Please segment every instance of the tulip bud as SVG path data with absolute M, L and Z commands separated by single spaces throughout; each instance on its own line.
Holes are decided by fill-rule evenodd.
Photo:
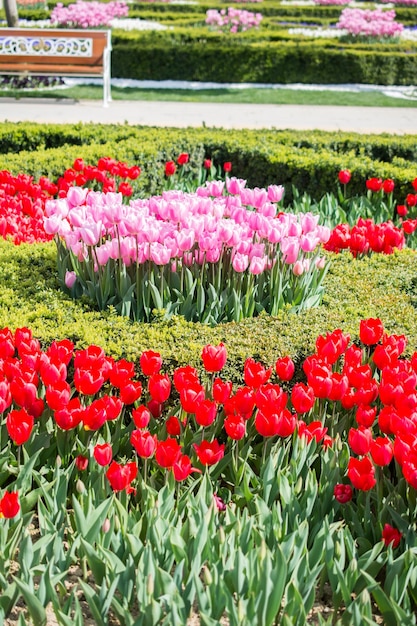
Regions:
M 114 516 L 114 527 L 116 532 L 118 532 L 120 530 L 121 526 L 120 520 L 118 516 L 116 516 L 118 515 Z
M 264 561 L 267 555 L 267 546 L 265 540 L 263 539 L 261 543 L 260 549 L 259 556 L 260 561 Z
M 220 526 L 219 529 L 219 542 L 222 546 L 225 542 L 226 540 L 226 538 L 225 532 L 223 526 Z
M 58 455 L 57 454 L 56 460 L 56 464 L 57 468 L 60 468 L 62 465 L 62 458 Z
M 82 480 L 78 479 L 76 483 L 76 491 L 80 494 L 84 494 L 86 490 L 86 488 Z
M 237 610 L 238 614 L 238 622 L 243 624 L 247 616 L 244 602 L 240 599 L 239 598 Z
M 147 588 L 147 593 L 150 597 L 151 596 L 154 594 L 154 579 L 152 575 L 153 574 L 148 574 L 147 581 L 146 590 Z
M 103 523 L 101 528 L 102 532 L 106 534 L 108 532 L 109 532 L 111 524 L 109 519 L 107 518 L 106 518 Z
M 206 565 L 203 569 L 203 579 L 206 585 L 208 586 L 212 584 L 213 580 L 213 578 L 208 567 Z

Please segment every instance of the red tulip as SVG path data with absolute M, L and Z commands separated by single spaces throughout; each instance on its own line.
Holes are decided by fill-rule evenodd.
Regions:
M 263 385 L 255 392 L 254 396 L 256 407 L 265 412 L 278 412 L 284 410 L 287 404 L 288 396 L 278 384 L 266 383 L 268 384 Z
M 178 156 L 177 160 L 177 164 L 179 165 L 183 165 L 189 162 L 189 157 L 188 153 L 182 153 Z
M 234 413 L 240 414 L 247 421 L 252 415 L 255 405 L 255 398 L 253 389 L 245 386 L 237 389 L 235 394 L 228 399 L 224 406 L 224 410 L 227 415 Z
M 168 375 L 157 374 L 153 374 L 149 379 L 148 384 L 149 392 L 153 400 L 154 400 L 160 404 L 163 404 L 169 398 L 171 391 L 171 381 Z
M 192 472 L 197 472 L 202 473 L 197 468 L 192 467 L 190 458 L 186 455 L 180 455 L 178 459 L 174 463 L 172 467 L 173 473 L 176 481 L 182 481 L 186 479 Z
M 295 366 L 293 360 L 288 356 L 278 358 L 275 364 L 275 370 L 280 380 L 285 381 L 290 381 L 293 377 L 295 370 Z
M 170 416 L 166 421 L 165 425 L 167 434 L 171 436 L 179 436 L 181 433 L 181 424 L 177 416 Z
M 98 398 L 91 403 L 86 409 L 83 415 L 83 425 L 85 430 L 90 431 L 95 431 L 100 429 L 107 420 L 106 404 L 103 398 Z
M 0 500 L 0 518 L 6 518 L 10 519 L 14 517 L 18 514 L 20 510 L 20 506 L 18 492 L 8 492 L 6 491 L 3 496 Z
M 131 180 L 135 180 L 140 176 L 141 172 L 141 168 L 137 166 L 133 166 L 128 169 L 127 179 L 128 178 Z
M 338 176 L 339 182 L 344 185 L 348 184 L 351 178 L 351 173 L 348 169 L 344 169 L 344 170 L 339 171 Z
M 352 451 L 357 455 L 364 456 L 369 452 L 371 446 L 372 438 L 372 431 L 368 428 L 361 426 L 360 425 L 358 429 L 350 428 L 348 435 L 348 443 Z
M 215 464 L 219 462 L 224 456 L 225 444 L 220 444 L 216 439 L 211 442 L 204 440 L 201 441 L 200 445 L 192 444 L 195 450 L 198 458 L 201 464 L 206 466 Z
M 309 412 L 313 408 L 314 404 L 316 398 L 313 389 L 309 386 L 302 383 L 296 383 L 293 388 L 291 394 L 291 401 L 293 406 L 295 410 L 298 414 L 304 414 Z
M 140 359 L 140 366 L 144 375 L 149 376 L 159 373 L 162 366 L 162 358 L 160 354 L 151 350 L 142 353 Z
M 174 162 L 172 161 L 168 161 L 165 165 L 165 176 L 169 177 L 175 174 L 176 170 L 176 166 Z
M 125 182 L 121 182 L 118 187 L 118 192 L 122 194 L 125 197 L 130 197 L 133 193 L 133 189 L 129 183 Z
M 230 398 L 232 391 L 232 382 L 223 382 L 220 378 L 216 378 L 213 382 L 213 386 L 212 391 L 213 399 L 219 404 L 223 404 Z
M 375 471 L 371 461 L 368 457 L 364 457 L 361 459 L 350 457 L 348 464 L 348 476 L 351 481 L 353 486 L 358 489 L 363 491 L 367 491 L 373 488 L 376 484 L 375 475 L 374 477 Z
M 333 382 L 332 377 L 332 373 L 328 366 L 322 365 L 317 365 L 312 368 L 307 377 L 308 385 L 314 390 L 314 395 L 318 398 L 327 398 L 332 390 Z
M 405 460 L 402 465 L 402 470 L 405 480 L 414 488 L 412 489 L 417 489 L 417 459 L 414 458 L 409 460 Z
M 138 470 L 137 466 L 135 462 L 130 462 L 124 465 L 118 463 L 113 460 L 106 473 L 106 476 L 111 486 L 114 491 L 120 491 L 125 490 L 129 492 L 132 481 L 136 478 Z
M 339 328 L 330 333 L 318 337 L 316 341 L 316 349 L 318 357 L 323 360 L 327 364 L 334 364 L 345 351 L 350 340 L 350 335 L 343 333 Z
M 348 377 L 338 372 L 331 373 L 332 386 L 330 391 L 328 395 L 328 399 L 332 401 L 341 401 L 349 387 Z
M 293 433 L 296 427 L 296 418 L 286 409 L 279 413 L 270 413 L 266 414 L 260 411 L 256 415 L 254 424 L 258 433 L 265 437 L 278 436 L 283 437 L 287 437 Z
M 198 425 L 205 427 L 209 426 L 213 423 L 216 418 L 217 414 L 217 402 L 207 399 L 206 399 L 196 404 L 194 414 L 195 412 L 195 419 Z
M 156 435 L 152 435 L 149 431 L 139 430 L 134 430 L 131 434 L 130 441 L 132 445 L 135 449 L 138 455 L 142 458 L 150 458 L 154 453 L 158 444 Z
M 112 459 L 112 447 L 110 443 L 105 443 L 103 444 L 98 444 L 94 447 L 93 454 L 96 461 L 100 466 L 105 466 L 109 465 Z
M 54 341 L 47 349 L 45 353 L 51 362 L 58 363 L 64 363 L 67 367 L 73 355 L 74 344 L 68 339 L 65 339 L 60 341 Z
M 370 453 L 373 460 L 376 465 L 380 466 L 384 466 L 389 465 L 393 457 L 393 449 L 392 442 L 386 437 L 378 437 L 371 442 Z
M 416 206 L 417 202 L 417 194 L 408 194 L 406 197 L 406 204 L 410 207 Z
M 80 471 L 84 471 L 87 469 L 89 460 L 88 458 L 82 455 L 78 455 L 75 460 L 75 464 L 78 470 Z
M 68 405 L 71 397 L 71 388 L 69 384 L 65 381 L 60 381 L 52 386 L 46 388 L 45 397 L 48 406 L 53 410 L 57 410 L 64 407 Z
M 6 427 L 10 437 L 16 445 L 22 445 L 29 439 L 33 428 L 34 422 L 33 416 L 28 413 L 26 409 L 23 408 L 19 410 L 13 410 L 7 415 L 6 422 Z
M 118 388 L 120 388 L 127 384 L 134 376 L 135 372 L 133 363 L 123 359 L 114 362 L 112 367 L 109 373 L 109 380 L 112 385 Z
M 82 394 L 87 395 L 93 395 L 99 391 L 105 382 L 105 378 L 99 369 L 88 370 L 80 369 L 76 369 L 74 373 L 74 385 L 77 391 Z
M 227 352 L 226 348 L 222 342 L 218 346 L 208 345 L 204 346 L 202 351 L 201 356 L 203 363 L 204 369 L 208 372 L 219 372 L 224 366 L 226 362 L 227 358 Z
M 373 425 L 376 417 L 377 407 L 373 406 L 365 405 L 362 404 L 357 407 L 356 414 L 356 420 L 358 425 L 369 428 Z
M 391 545 L 393 549 L 399 546 L 402 537 L 402 533 L 392 526 L 386 523 L 383 528 L 382 535 L 382 540 L 386 546 Z
M 12 396 L 10 390 L 10 385 L 7 379 L 2 377 L 4 376 L 0 373 L 0 414 L 4 412 L 12 403 Z
M 336 484 L 334 488 L 334 497 L 339 503 L 344 504 L 348 502 L 352 499 L 353 493 L 352 486 L 345 484 Z
M 163 405 L 153 399 L 150 399 L 147 404 L 147 407 L 151 414 L 155 419 L 159 418 L 162 415 Z
M 236 440 L 240 440 L 245 436 L 246 432 L 246 422 L 242 416 L 237 414 L 230 414 L 225 418 L 224 423 L 224 427 L 227 434 L 231 439 Z
M 232 170 L 232 163 L 230 162 L 224 162 L 223 167 L 224 172 L 228 173 L 229 172 Z
M 78 426 L 79 423 L 83 420 L 86 410 L 81 405 L 80 398 L 74 398 L 69 401 L 68 405 L 59 409 L 54 412 L 54 417 L 57 424 L 62 430 L 70 430 Z
M 139 381 L 130 380 L 126 380 L 124 384 L 120 387 L 120 400 L 123 404 L 128 405 L 134 404 L 142 395 L 142 383 Z
M 378 343 L 381 339 L 383 335 L 384 330 L 382 322 L 379 318 L 370 318 L 365 320 L 361 320 L 360 325 L 360 332 L 359 330 L 360 340 L 366 345 L 374 345 Z
M 140 406 L 132 410 L 132 416 L 135 426 L 139 429 L 147 427 L 151 418 L 151 413 L 147 407 L 141 404 Z
M 257 362 L 252 358 L 248 358 L 245 362 L 244 367 L 244 378 L 245 384 L 249 387 L 254 388 L 258 388 L 269 380 L 272 370 L 272 368 L 267 369 L 261 364 Z
M 58 382 L 65 381 L 67 377 L 67 366 L 63 363 L 55 363 L 50 360 L 44 353 L 41 358 L 40 376 L 45 386 L 53 385 Z
M 395 184 L 393 180 L 391 179 L 385 179 L 382 184 L 382 186 L 384 193 L 389 194 L 393 192 L 394 190 Z
M 366 188 L 371 191 L 376 193 L 380 191 L 382 187 L 382 180 L 381 178 L 377 178 L 373 177 L 375 178 L 371 178 L 366 181 Z
M 174 371 L 173 378 L 174 385 L 177 391 L 180 392 L 186 387 L 197 385 L 201 384 L 200 383 L 197 370 L 194 367 L 188 366 L 178 368 Z
M 157 446 L 155 456 L 157 463 L 162 467 L 169 469 L 171 469 L 175 462 L 180 458 L 181 454 L 181 447 L 177 440 L 169 438 L 164 441 L 160 441 Z
M 307 425 L 304 421 L 299 421 L 297 427 L 299 437 L 304 436 L 309 443 L 313 439 L 315 439 L 317 443 L 323 439 L 326 434 L 328 429 L 319 421 L 313 421 Z
M 204 387 L 199 384 L 194 384 L 193 386 L 189 386 L 184 388 L 180 391 L 180 402 L 182 407 L 185 412 L 190 413 L 195 413 L 197 406 L 205 400 L 205 392 Z

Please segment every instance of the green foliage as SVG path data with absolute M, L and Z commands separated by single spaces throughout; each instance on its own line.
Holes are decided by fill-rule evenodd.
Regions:
M 372 49 L 355 44 L 341 43 L 334 40 L 315 40 L 292 38 L 284 39 L 282 35 L 270 37 L 271 30 L 244 33 L 238 37 L 229 37 L 195 27 L 139 34 L 115 31 L 112 38 L 112 75 L 117 77 L 159 80 L 173 79 L 178 80 L 229 82 L 231 74 L 235 82 L 253 82 L 274 83 L 279 75 L 279 82 L 285 84 L 298 82 L 309 84 L 355 83 L 397 85 L 413 84 L 417 54 L 414 45 L 374 45 Z
M 351 169 L 352 176 L 349 187 L 350 195 L 363 195 L 366 179 L 373 176 L 395 179 L 394 198 L 402 205 L 406 195 L 412 191 L 411 182 L 416 176 L 415 162 L 417 155 L 415 136 L 362 135 L 351 133 L 308 132 L 263 130 L 238 130 L 227 133 L 217 129 L 136 128 L 128 125 L 103 125 L 83 124 L 69 125 L 13 124 L 0 122 L 0 169 L 7 169 L 15 174 L 22 172 L 38 177 L 47 175 L 54 180 L 81 155 L 86 163 L 96 163 L 99 157 L 108 156 L 142 167 L 142 174 L 134 183 L 135 194 L 146 195 L 160 193 L 164 184 L 164 165 L 167 160 L 175 160 L 180 153 L 187 152 L 190 156 L 190 166 L 199 171 L 203 158 L 212 158 L 217 164 L 232 161 L 232 175 L 246 179 L 248 187 L 266 187 L 271 184 L 283 184 L 286 190 L 284 200 L 287 205 L 292 199 L 292 186 L 296 187 L 317 200 L 329 192 L 337 193 L 338 183 L 337 175 L 340 169 Z

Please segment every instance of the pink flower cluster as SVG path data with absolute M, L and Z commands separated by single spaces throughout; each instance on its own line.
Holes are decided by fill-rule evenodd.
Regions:
M 367 10 L 346 8 L 342 12 L 336 27 L 347 31 L 349 35 L 360 36 L 367 36 L 379 38 L 382 37 L 395 37 L 400 35 L 404 28 L 402 24 L 395 22 L 395 11 L 391 10 L 385 11 L 381 9 L 371 10 Z
M 271 268 L 278 256 L 288 265 L 293 265 L 294 274 L 300 275 L 309 269 L 309 253 L 316 252 L 321 244 L 329 239 L 330 229 L 318 224 L 318 217 L 309 213 L 298 215 L 277 212 L 276 202 L 281 200 L 283 193 L 282 186 L 271 185 L 266 189 L 247 189 L 245 180 L 231 178 L 226 181 L 213 181 L 197 189 L 197 193 L 187 193 L 173 190 L 148 199 L 131 200 L 129 205 L 123 204 L 121 194 L 96 192 L 74 187 L 70 188 L 66 198 L 46 202 L 44 226 L 47 234 L 62 237 L 66 246 L 81 261 L 88 260 L 93 246 L 95 268 L 106 265 L 109 259 L 121 259 L 126 266 L 146 263 L 149 259 L 158 265 L 172 264 L 174 270 L 178 260 L 187 265 L 219 262 L 224 254 L 230 255 L 233 268 L 237 273 L 248 270 L 253 274 L 260 274 Z M 230 195 L 222 196 L 225 184 Z
M 401 250 L 405 244 L 405 238 L 404 231 L 397 227 L 390 221 L 377 224 L 372 220 L 360 218 L 357 223 L 352 228 L 347 224 L 340 224 L 334 228 L 328 241 L 324 246 L 328 250 L 336 253 L 346 249 L 350 250 L 355 257 L 375 252 L 387 254 L 392 254 L 395 249 Z
M 82 0 L 77 0 L 76 4 L 71 4 L 65 7 L 61 2 L 56 5 L 51 13 L 50 19 L 52 24 L 56 24 L 60 26 L 86 28 L 92 28 L 104 26 L 110 26 L 113 19 L 128 16 L 128 8 L 127 3 L 122 0 L 118 0 L 105 3 L 96 1 L 86 2 Z
M 227 10 L 223 9 L 219 11 L 214 9 L 207 10 L 206 15 L 206 24 L 225 31 L 234 33 L 246 31 L 251 28 L 258 28 L 262 19 L 262 14 L 258 13 L 254 13 L 244 10 L 236 9 L 230 6 Z

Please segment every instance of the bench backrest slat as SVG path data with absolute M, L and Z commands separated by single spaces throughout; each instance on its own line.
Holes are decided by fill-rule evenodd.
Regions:
M 0 28 L 0 74 L 11 74 L 54 75 L 103 76 L 104 82 L 104 99 L 105 105 L 110 98 L 110 65 L 111 35 L 109 30 L 67 29 Z

